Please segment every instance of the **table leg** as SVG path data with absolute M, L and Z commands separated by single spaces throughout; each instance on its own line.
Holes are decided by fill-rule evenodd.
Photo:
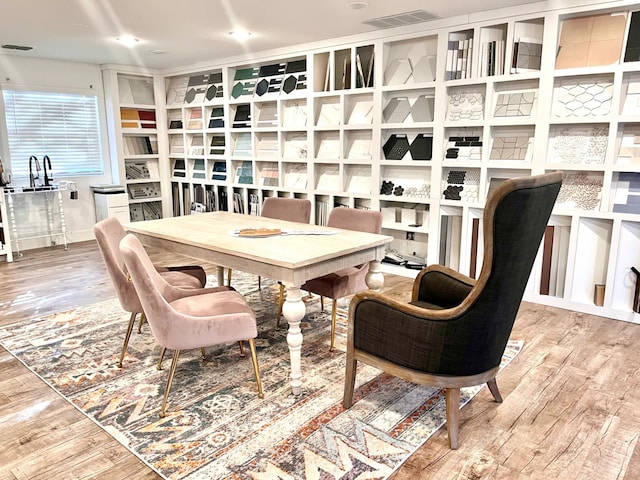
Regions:
M 365 278 L 365 281 L 368 287 L 372 290 L 379 290 L 383 287 L 384 283 L 384 277 L 381 268 L 381 261 L 371 261 L 369 265 L 369 270 Z
M 302 299 L 300 287 L 286 286 L 286 298 L 283 307 L 283 316 L 288 321 L 289 327 L 287 337 L 287 341 L 290 352 L 291 374 L 290 373 L 292 391 L 294 395 L 300 395 L 302 388 L 301 352 L 303 337 L 300 327 L 300 322 L 305 314 L 305 305 Z
M 217 266 L 217 278 L 218 286 L 224 286 L 224 268 L 220 266 Z

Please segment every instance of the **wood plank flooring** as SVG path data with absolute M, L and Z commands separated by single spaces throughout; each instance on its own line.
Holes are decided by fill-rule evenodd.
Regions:
M 425 479 L 607 479 L 630 480 L 640 478 L 640 371 L 640 326 L 524 302 L 511 338 L 525 340 L 524 351 L 497 377 L 504 403 L 494 403 L 488 389 L 483 389 L 460 413 L 460 449 L 449 450 L 446 430 L 440 430 L 392 476 L 392 480 Z M 0 347 L 0 480 L 33 479 L 154 479 L 159 477 L 136 457 L 62 398 Z M 0 327 L 34 316 L 62 311 L 76 306 L 87 305 L 115 296 L 94 242 L 72 244 L 68 253 L 58 247 L 24 252 L 25 256 L 11 264 L 0 262 Z M 387 275 L 384 291 L 402 300 L 409 298 L 411 279 Z M 167 254 L 153 252 L 152 256 L 158 264 L 177 263 Z M 213 274 L 213 266 L 204 266 Z

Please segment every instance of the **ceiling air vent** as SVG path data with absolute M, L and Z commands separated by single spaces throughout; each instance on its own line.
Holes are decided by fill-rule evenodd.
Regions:
M 437 19 L 438 17 L 423 10 L 417 10 L 409 12 L 401 13 L 384 17 L 381 17 L 364 21 L 362 23 L 372 26 L 379 29 L 383 29 L 403 26 L 415 24 Z
M 5 49 L 14 50 L 24 51 L 28 51 L 33 49 L 33 47 L 20 45 L 7 44 L 3 44 L 2 43 L 1 48 Z

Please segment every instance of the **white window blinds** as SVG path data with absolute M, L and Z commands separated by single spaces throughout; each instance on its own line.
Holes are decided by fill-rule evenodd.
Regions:
M 66 176 L 99 175 L 104 172 L 100 134 L 97 97 L 93 95 L 4 90 L 3 95 L 12 171 L 13 177 L 29 177 L 29 157 L 34 154 L 41 162 L 43 156 L 48 155 L 51 161 L 54 178 Z

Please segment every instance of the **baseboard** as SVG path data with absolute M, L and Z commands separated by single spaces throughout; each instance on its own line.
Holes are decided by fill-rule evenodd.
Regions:
M 42 237 L 40 238 L 25 239 L 19 241 L 19 248 L 21 252 L 41 248 L 53 246 L 49 237 Z M 81 230 L 66 233 L 67 244 L 70 245 L 74 243 L 86 241 L 95 239 L 92 228 L 87 230 Z M 55 245 L 59 245 L 63 244 L 62 236 L 54 236 Z M 17 254 L 17 248 L 15 240 L 12 240 L 12 250 Z

